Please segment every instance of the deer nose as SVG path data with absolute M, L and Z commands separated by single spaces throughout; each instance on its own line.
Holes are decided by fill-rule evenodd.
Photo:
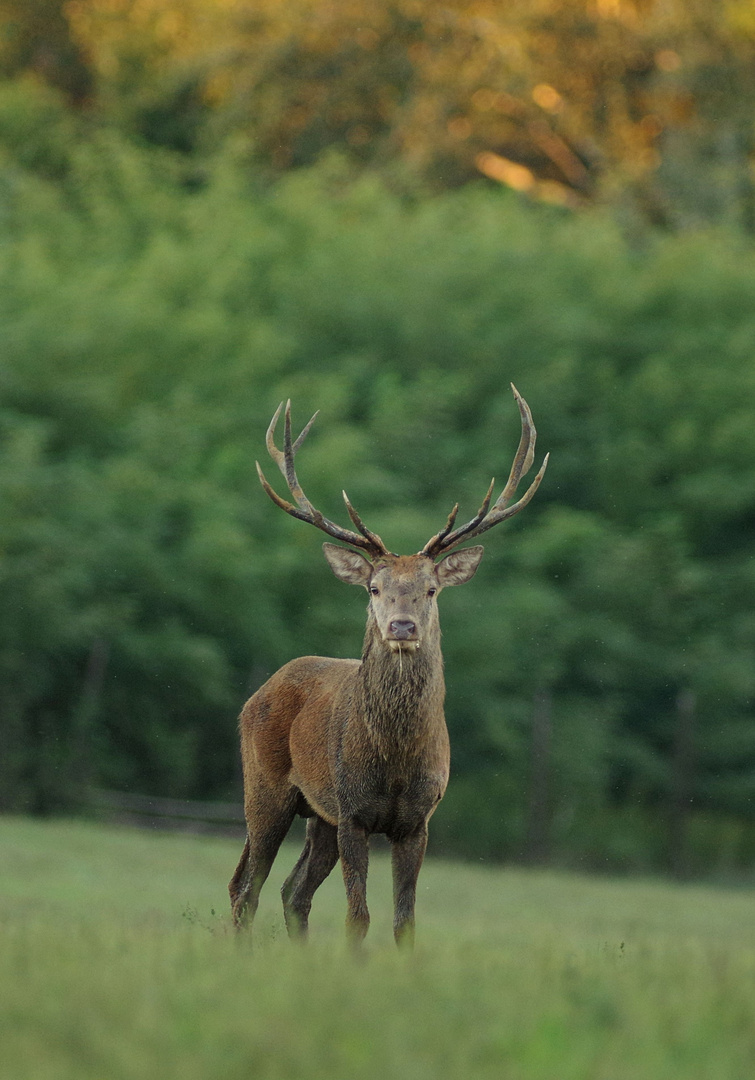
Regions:
M 395 619 L 390 622 L 389 627 L 389 631 L 393 638 L 397 640 L 407 640 L 413 638 L 416 633 L 416 624 L 412 621 L 408 619 Z

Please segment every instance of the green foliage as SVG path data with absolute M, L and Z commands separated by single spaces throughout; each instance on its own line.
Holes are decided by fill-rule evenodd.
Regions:
M 755 513 L 755 431 L 751 422 L 754 262 L 751 249 L 726 232 L 652 237 L 638 250 L 607 217 L 567 216 L 482 187 L 407 201 L 335 159 L 266 187 L 255 183 L 233 145 L 198 169 L 161 152 L 138 150 L 114 132 L 93 131 L 66 141 L 66 166 L 54 181 L 16 157 L 0 178 L 3 243 L 0 253 L 0 527 L 2 798 L 5 806 L 46 811 L 75 802 L 83 781 L 193 796 L 221 796 L 236 790 L 235 712 L 249 689 L 297 653 L 356 655 L 362 638 L 363 598 L 331 579 L 315 532 L 275 511 L 258 488 L 252 459 L 264 456 L 263 433 L 278 401 L 290 396 L 301 424 L 319 407 L 323 413 L 302 454 L 301 476 L 314 503 L 338 519 L 341 487 L 395 550 L 417 551 L 459 499 L 470 517 L 494 473 L 504 478 L 519 435 L 509 380 L 526 393 L 552 461 L 543 487 L 526 513 L 490 536 L 479 577 L 442 598 L 455 776 L 435 829 L 439 841 L 459 850 L 511 856 L 528 845 L 533 700 L 543 691 L 552 698 L 545 823 L 557 856 L 604 865 L 655 865 L 668 855 L 662 815 L 686 793 L 705 826 L 686 830 L 691 864 L 704 871 L 716 832 L 742 822 L 742 841 L 725 846 L 730 869 L 749 862 L 755 789 L 752 520 Z M 691 765 L 679 749 L 680 693 L 696 697 Z M 589 823 L 601 814 L 631 839 L 613 846 Z M 646 831 L 652 813 L 661 814 L 660 841 Z
M 16 171 L 17 167 L 50 178 L 61 177 L 67 168 L 69 148 L 75 137 L 77 124 L 57 93 L 29 78 L 22 78 L 15 81 L 0 83 L 0 161 L 3 165 L 3 184 L 13 190 L 13 185 L 27 179 Z
M 540 0 L 535 4 L 450 0 L 441 7 L 405 0 L 264 0 L 68 0 L 0 0 L 0 73 L 28 73 L 63 91 L 80 109 L 142 141 L 190 154 L 222 142 L 229 134 L 244 139 L 257 164 L 275 176 L 312 163 L 336 147 L 358 168 L 378 169 L 401 185 L 445 191 L 484 175 L 562 206 L 608 201 L 636 219 L 678 229 L 716 221 L 753 231 L 752 174 L 755 22 L 749 0 L 669 0 L 664 4 L 633 0 Z
M 390 864 L 384 853 L 374 855 L 370 881 L 373 922 L 363 963 L 345 955 L 343 885 L 336 871 L 316 898 L 310 947 L 295 949 L 284 938 L 278 888 L 298 852 L 287 845 L 262 895 L 254 952 L 229 931 L 225 885 L 241 846 L 227 840 L 156 835 L 63 822 L 0 820 L 0 919 L 4 944 L 0 954 L 0 1076 L 9 1080 L 93 1080 L 247 1078 L 407 1077 L 496 1078 L 503 1075 L 530 1080 L 642 1080 L 649 1076 L 673 1080 L 748 1080 L 752 1071 L 755 947 L 750 894 L 743 891 L 455 864 L 428 860 L 420 880 L 417 949 L 411 960 L 397 953 L 391 939 Z

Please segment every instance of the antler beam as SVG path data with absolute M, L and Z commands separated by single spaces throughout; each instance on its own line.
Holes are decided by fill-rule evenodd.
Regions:
M 344 491 L 343 496 L 349 517 L 359 532 L 346 529 L 329 520 L 309 502 L 297 478 L 294 463 L 294 457 L 310 430 L 318 414 L 314 414 L 295 441 L 292 440 L 290 399 L 285 405 L 284 447 L 283 452 L 276 447 L 274 439 L 276 426 L 284 406 L 280 404 L 274 415 L 267 431 L 266 445 L 272 459 L 278 465 L 296 505 L 291 504 L 277 494 L 267 480 L 258 462 L 256 466 L 262 487 L 274 503 L 293 517 L 312 524 L 333 538 L 361 549 L 371 558 L 387 554 L 387 549 L 378 535 L 370 531 L 364 524 Z
M 482 504 L 476 515 L 465 524 L 454 529 L 459 504 L 454 506 L 444 528 L 428 541 L 421 553 L 435 559 L 461 543 L 480 535 L 489 529 L 513 516 L 526 506 L 535 494 L 546 471 L 549 455 L 545 456 L 542 466 L 524 495 L 513 506 L 509 504 L 523 475 L 531 468 L 534 458 L 536 439 L 536 431 L 528 405 L 511 383 L 513 393 L 521 415 L 522 433 L 507 482 L 501 494 L 491 508 L 490 504 L 495 483 L 493 479 Z

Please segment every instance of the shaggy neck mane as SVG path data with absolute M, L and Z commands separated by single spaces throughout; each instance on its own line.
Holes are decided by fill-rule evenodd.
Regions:
M 417 651 L 392 652 L 382 641 L 374 619 L 370 618 L 367 625 L 360 671 L 360 678 L 365 722 L 381 753 L 403 748 L 404 752 L 420 751 L 425 739 L 439 722 L 443 723 L 443 703 L 445 692 L 439 630 L 436 638 L 428 637 Z

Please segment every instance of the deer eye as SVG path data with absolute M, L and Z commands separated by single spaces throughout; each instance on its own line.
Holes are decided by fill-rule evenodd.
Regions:
M 375 586 L 370 586 L 369 590 L 372 596 L 379 596 L 379 589 Z
M 436 595 L 437 591 L 437 589 L 433 587 L 428 590 L 428 597 L 432 598 L 432 597 Z

